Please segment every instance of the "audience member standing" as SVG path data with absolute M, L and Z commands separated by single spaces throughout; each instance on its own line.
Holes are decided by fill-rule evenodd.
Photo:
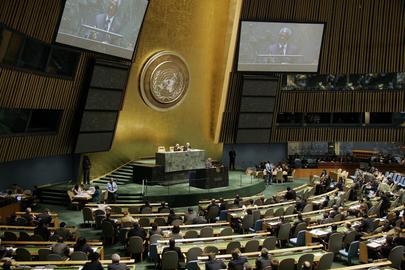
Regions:
M 235 165 L 236 155 L 236 151 L 232 148 L 229 152 L 229 170 L 235 170 Z
M 90 173 L 91 163 L 89 157 L 85 155 L 83 158 L 82 164 L 83 178 L 83 184 L 90 184 Z

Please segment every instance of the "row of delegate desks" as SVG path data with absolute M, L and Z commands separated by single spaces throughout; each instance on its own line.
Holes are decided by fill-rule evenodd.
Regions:
M 60 221 L 58 217 L 58 214 L 56 213 L 50 213 L 50 215 L 52 219 L 50 223 L 54 225 L 54 227 L 59 227 L 60 223 Z M 16 217 L 23 217 L 21 216 L 25 214 L 25 212 L 19 211 L 17 212 L 15 212 Z M 33 212 L 31 213 L 35 216 L 37 216 L 43 213 L 38 212 Z
M 52 269 L 74 270 L 80 270 L 85 263 L 90 262 L 88 261 L 76 261 L 68 260 L 66 261 L 16 261 L 12 261 L 12 265 L 15 266 L 46 266 L 52 265 L 57 267 L 52 267 Z M 120 263 L 126 264 L 131 270 L 135 270 L 135 262 L 134 258 L 129 260 L 120 260 Z M 106 270 L 107 269 L 106 265 L 112 264 L 112 260 L 100 260 L 100 262 L 103 266 Z M 0 266 L 2 266 L 4 262 L 0 262 Z M 46 270 L 50 268 L 46 267 Z
M 27 226 L 7 225 L 0 225 L 0 233 L 4 233 L 5 231 L 9 231 L 14 233 L 18 235 L 19 233 L 23 231 L 27 233 L 29 235 L 33 235 L 36 227 L 34 226 Z M 78 231 L 76 227 L 66 227 L 64 228 L 69 229 L 73 236 L 78 236 Z M 55 232 L 60 227 L 48 227 L 48 230 L 52 232 Z
M 309 253 L 314 254 L 314 261 L 319 261 L 321 256 L 328 252 L 322 249 L 324 245 L 313 245 L 311 246 L 306 246 L 290 248 L 278 249 L 268 251 L 273 260 L 278 260 L 279 262 L 285 259 L 289 258 L 293 258 L 296 264 L 301 256 Z M 248 253 L 243 253 L 240 255 L 247 258 L 250 266 L 254 267 L 256 259 L 260 254 L 260 252 L 250 252 Z M 199 261 L 199 265 L 200 269 L 205 269 L 205 261 L 208 260 L 208 256 L 202 256 L 198 257 Z M 223 255 L 217 255 L 216 258 L 224 260 L 225 263 L 227 263 L 231 260 L 232 256 L 231 254 L 225 254 Z
M 227 209 L 229 218 L 241 218 L 246 214 L 246 210 L 248 209 L 255 210 L 260 210 L 260 213 L 261 217 L 264 217 L 266 212 L 270 209 L 283 208 L 284 212 L 288 207 L 292 206 L 295 207 L 296 203 L 296 201 L 284 201 L 286 202 L 282 202 L 273 204 L 250 207 L 242 208 Z M 310 197 L 307 201 L 310 203 L 314 202 L 319 203 L 323 202 L 323 201 L 326 196 L 330 196 L 338 192 L 338 189 L 335 189 L 331 191 L 323 194 Z M 320 202 L 315 202 L 319 200 Z
M 140 208 L 146 205 L 144 203 L 124 204 L 102 204 L 92 203 L 88 203 L 84 205 L 86 206 L 85 207 L 93 208 L 106 209 L 107 207 L 114 208 L 122 208 L 123 211 L 127 211 L 131 208 Z M 149 204 L 152 209 L 152 211 L 153 213 L 158 212 L 158 208 L 161 207 L 161 203 L 151 203 Z
M 199 235 L 202 228 L 211 227 L 213 230 L 213 235 L 216 236 L 220 235 L 221 231 L 225 228 L 230 227 L 230 223 L 228 222 L 221 222 L 217 223 L 213 223 L 199 224 L 181 225 L 179 226 L 180 230 L 183 234 L 188 231 L 194 231 L 198 232 Z M 164 237 L 168 237 L 173 227 L 172 225 L 167 225 L 169 226 L 159 226 L 159 227 L 162 231 Z M 152 229 L 151 227 L 142 227 L 147 231 L 148 231 Z
M 241 247 L 244 247 L 248 241 L 254 239 L 259 241 L 259 246 L 262 246 L 264 241 L 266 237 L 270 236 L 270 233 L 266 232 L 264 233 L 257 233 L 249 234 L 235 235 L 215 237 L 198 238 L 180 239 L 176 239 L 176 245 L 180 247 L 183 253 L 187 253 L 191 248 L 195 247 L 199 247 L 202 249 L 209 246 L 213 246 L 217 247 L 221 251 L 225 251 L 230 241 L 238 241 L 241 243 Z M 161 254 L 164 248 L 168 246 L 169 240 L 158 240 L 157 244 L 157 248 L 158 254 Z
M 51 249 L 52 245 L 57 243 L 58 242 L 50 241 L 2 241 L 2 245 L 6 247 L 6 249 L 10 250 L 11 249 L 12 250 L 12 254 L 14 255 L 17 248 L 23 248 L 29 251 L 29 253 L 33 256 L 38 256 L 38 250 L 43 249 Z M 104 250 L 102 242 L 98 242 L 96 241 L 90 242 L 88 243 L 95 253 L 96 252 L 100 254 L 100 258 L 103 259 L 104 257 Z M 68 245 L 70 249 L 70 252 L 73 252 L 73 247 L 75 243 L 76 242 L 68 241 L 63 242 Z

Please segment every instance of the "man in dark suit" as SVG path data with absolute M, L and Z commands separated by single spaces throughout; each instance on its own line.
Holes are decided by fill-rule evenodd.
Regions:
M 261 270 L 266 268 L 270 266 L 271 268 L 271 255 L 268 254 L 268 250 L 266 248 L 262 248 L 260 256 L 256 259 L 256 268 L 257 270 Z
M 140 236 L 144 241 L 147 235 L 146 232 L 143 228 L 139 226 L 139 222 L 138 224 L 137 222 L 133 224 L 133 228 L 132 229 L 128 231 L 127 237 L 129 238 L 133 236 Z
M 294 190 L 289 187 L 287 187 L 287 191 L 285 195 L 285 199 L 288 200 L 295 200 L 297 196 L 295 190 Z
M 111 256 L 112 264 L 108 265 L 108 270 L 129 270 L 128 266 L 124 264 L 120 263 L 120 255 L 119 255 L 115 253 Z
M 209 259 L 205 264 L 205 269 L 208 270 L 213 270 L 226 269 L 226 265 L 222 260 L 216 259 L 216 254 L 212 253 L 211 253 L 208 255 Z
M 178 255 L 178 259 L 179 265 L 182 262 L 184 262 L 184 256 L 182 252 L 181 251 L 180 247 L 176 247 L 175 245 L 175 241 L 174 239 L 170 239 L 169 242 L 169 247 L 165 247 L 162 252 L 162 256 L 165 252 L 170 251 L 175 251 Z
M 278 36 L 278 41 L 275 43 L 269 46 L 269 54 L 275 57 L 270 57 L 270 62 L 275 63 L 294 63 L 298 62 L 296 58 L 297 57 L 287 57 L 289 56 L 298 54 L 298 50 L 296 46 L 290 42 L 290 38 L 292 34 L 292 30 L 286 27 L 284 27 L 279 31 Z
M 228 265 L 228 269 L 233 270 L 243 270 L 245 267 L 245 263 L 247 263 L 248 262 L 246 257 L 240 256 L 240 251 L 239 249 L 235 249 L 232 253 L 232 259 L 229 263 Z
M 235 165 L 236 155 L 236 151 L 232 148 L 229 152 L 229 170 L 235 170 Z
M 107 11 L 103 13 L 96 15 L 95 22 L 95 26 L 100 29 L 113 33 L 119 34 L 122 25 L 119 19 L 116 15 L 119 7 L 119 0 L 110 0 Z M 119 45 L 119 38 L 105 33 L 97 32 L 95 34 L 95 39 L 102 42 L 105 42 L 110 44 Z

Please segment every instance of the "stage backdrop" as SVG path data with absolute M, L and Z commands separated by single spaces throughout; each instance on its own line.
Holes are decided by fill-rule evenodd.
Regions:
M 234 44 L 241 5 L 241 0 L 153 0 L 150 4 L 146 15 L 137 50 L 131 70 L 122 112 L 120 114 L 114 141 L 111 151 L 91 154 L 92 166 L 91 177 L 99 176 L 130 160 L 148 156 L 153 156 L 159 145 L 163 145 L 167 148 L 176 143 L 184 144 L 189 141 L 192 147 L 207 150 L 207 155 L 219 160 L 222 153 L 222 144 L 214 144 L 218 120 L 222 115 L 223 106 L 227 82 L 227 75 L 231 69 L 231 63 L 228 56 L 233 59 Z M 157 52 L 164 50 L 172 51 L 181 55 L 189 66 L 190 82 L 188 92 L 183 102 L 174 109 L 164 112 L 159 112 L 152 109 L 144 103 L 139 91 L 139 79 L 142 67 L 149 57 Z

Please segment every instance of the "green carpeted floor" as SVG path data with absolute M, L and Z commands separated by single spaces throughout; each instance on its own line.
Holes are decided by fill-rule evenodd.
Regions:
M 39 211 L 48 208 L 53 212 L 57 212 L 61 221 L 65 222 L 69 225 L 73 225 L 79 228 L 80 235 L 89 239 L 102 239 L 101 230 L 96 230 L 93 228 L 84 227 L 82 223 L 83 223 L 83 217 L 81 211 L 68 210 L 63 206 L 59 206 L 40 204 L 34 211 Z M 276 193 L 280 191 L 285 190 L 288 186 L 292 187 L 292 188 L 306 183 L 306 180 L 297 180 L 292 183 L 274 184 L 266 187 L 263 193 L 266 198 L 270 197 Z M 122 256 L 126 256 L 125 250 L 123 244 L 117 243 L 119 244 L 105 246 L 105 259 L 110 258 L 113 253 L 118 253 Z M 145 261 L 137 263 L 137 270 L 149 269 L 153 269 L 154 267 L 153 263 Z M 333 268 L 341 267 L 344 265 L 341 263 L 334 263 Z M 184 211 L 186 207 L 176 208 L 176 210 L 180 211 Z M 197 209 L 197 206 L 193 205 L 193 208 Z

